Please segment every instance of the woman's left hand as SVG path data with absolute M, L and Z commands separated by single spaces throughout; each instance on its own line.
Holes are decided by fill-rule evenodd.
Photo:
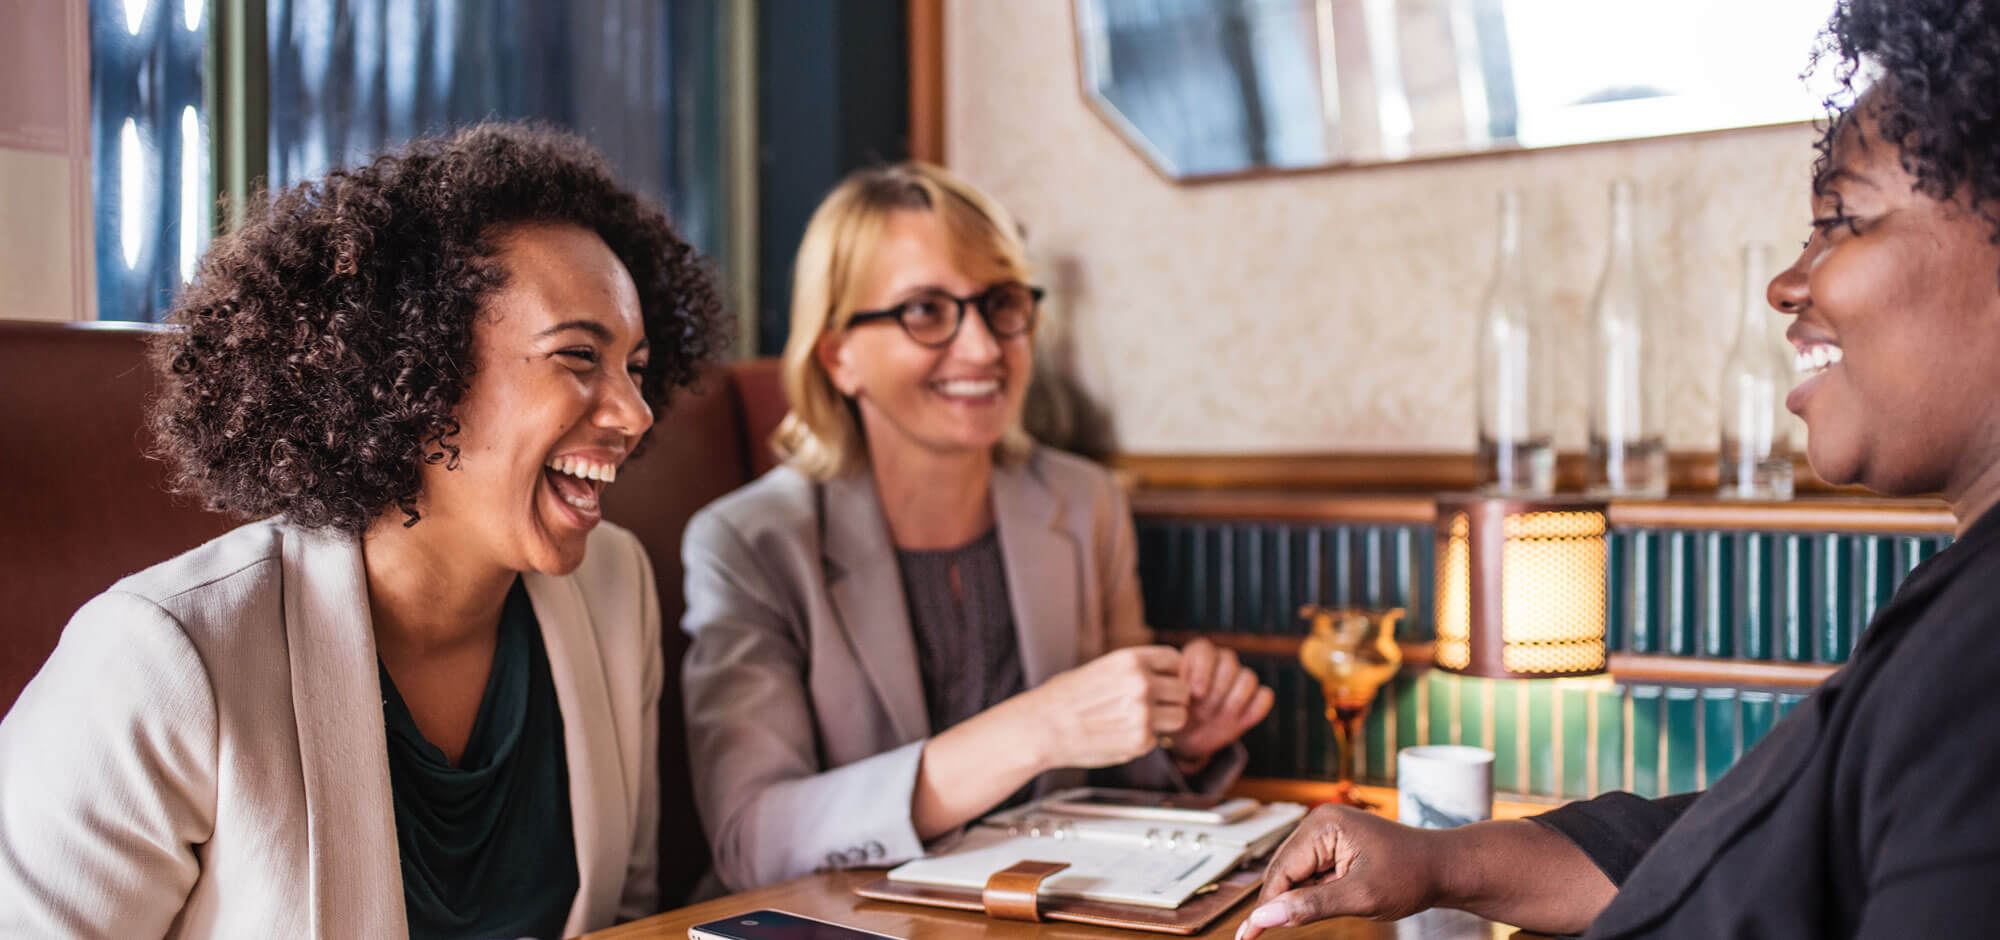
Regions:
M 1173 738 L 1170 751 L 1184 772 L 1199 772 L 1216 752 L 1232 743 L 1269 713 L 1275 700 L 1272 690 L 1260 684 L 1255 673 L 1241 664 L 1235 652 L 1198 638 L 1188 643 L 1182 650 L 1182 676 L 1190 691 L 1187 723 Z

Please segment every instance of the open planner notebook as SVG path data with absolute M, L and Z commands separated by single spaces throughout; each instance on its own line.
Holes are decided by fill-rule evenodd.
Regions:
M 1052 798 L 991 816 L 969 830 L 964 839 L 947 854 L 912 861 L 890 871 L 886 877 L 893 883 L 979 890 L 993 874 L 1025 860 L 1065 863 L 1068 867 L 1042 881 L 1039 895 L 1156 908 L 1177 908 L 1248 861 L 1272 851 L 1304 815 L 1305 807 L 1288 803 L 1265 804 L 1243 819 L 1223 824 L 1196 824 L 1069 814 L 1045 808 Z

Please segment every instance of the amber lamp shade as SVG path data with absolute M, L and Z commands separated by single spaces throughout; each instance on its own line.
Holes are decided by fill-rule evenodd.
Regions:
M 1438 500 L 1435 666 L 1455 673 L 1496 678 L 1529 678 L 1591 675 L 1605 671 L 1607 538 L 1605 503 L 1563 499 L 1538 500 L 1453 496 Z

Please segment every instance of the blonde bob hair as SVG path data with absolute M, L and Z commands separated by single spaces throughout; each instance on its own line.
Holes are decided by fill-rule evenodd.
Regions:
M 854 403 L 836 388 L 816 353 L 823 338 L 845 329 L 860 302 L 869 261 L 884 236 L 888 216 L 901 210 L 936 213 L 953 242 L 953 253 L 966 273 L 992 280 L 1029 280 L 1030 271 L 1018 230 L 1011 216 L 996 201 L 945 169 L 916 160 L 853 172 L 829 193 L 809 220 L 795 263 L 790 332 L 782 357 L 782 381 L 790 409 L 770 441 L 779 457 L 807 477 L 822 481 L 859 472 L 867 466 L 866 441 Z M 1024 458 L 1032 445 L 1017 415 L 995 447 L 995 461 L 1008 462 Z

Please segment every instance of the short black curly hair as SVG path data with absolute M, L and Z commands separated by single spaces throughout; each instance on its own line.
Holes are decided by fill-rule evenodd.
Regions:
M 367 164 L 259 198 L 239 230 L 216 241 L 173 306 L 151 352 L 163 384 L 150 416 L 158 453 L 170 466 L 172 486 L 215 509 L 253 517 L 283 514 L 291 523 L 358 534 L 392 506 L 416 524 L 421 463 L 457 464 L 455 411 L 470 380 L 473 326 L 485 297 L 506 280 L 495 240 L 511 224 L 573 223 L 598 233 L 627 269 L 636 287 L 651 356 L 641 381 L 642 396 L 658 412 L 674 388 L 689 385 L 726 343 L 727 330 L 711 265 L 677 233 L 661 209 L 620 186 L 598 154 L 574 135 L 538 126 L 489 122 L 447 136 L 420 138 Z
M 1836 116 L 1822 125 L 1813 173 L 1817 190 L 1833 168 L 1833 147 L 1852 111 L 1842 113 L 1835 101 L 1853 99 L 1857 77 L 1872 71 L 1876 93 L 1866 103 L 1883 139 L 1899 147 L 1901 165 L 1916 181 L 1916 190 L 1936 200 L 1948 200 L 1964 190 L 1973 206 L 1993 228 L 1993 241 L 2000 243 L 2000 111 L 2000 0 L 1840 0 L 1816 51 L 1813 66 L 1833 58 L 1839 91 L 1827 104 Z

